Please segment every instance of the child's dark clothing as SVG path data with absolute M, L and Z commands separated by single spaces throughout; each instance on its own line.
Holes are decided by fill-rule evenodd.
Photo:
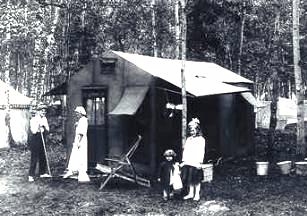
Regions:
M 161 181 L 161 185 L 163 190 L 164 195 L 168 196 L 166 197 L 169 198 L 170 198 L 170 195 L 173 190 L 170 180 L 171 180 L 171 175 L 173 174 L 174 170 L 174 166 L 175 162 L 173 160 L 171 161 L 163 161 L 160 165 L 158 175 Z

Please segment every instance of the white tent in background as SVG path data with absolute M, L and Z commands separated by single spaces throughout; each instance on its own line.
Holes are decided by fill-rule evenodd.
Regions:
M 1 136 L 0 143 L 0 148 L 9 148 L 9 142 L 8 138 L 10 133 L 13 143 L 19 145 L 27 143 L 29 126 L 29 118 L 30 116 L 29 109 L 32 99 L 23 95 L 7 84 L 0 80 L 0 138 Z M 10 91 L 9 92 L 10 116 L 9 114 L 10 124 L 10 128 L 7 128 L 6 123 L 6 106 L 7 101 L 6 90 Z

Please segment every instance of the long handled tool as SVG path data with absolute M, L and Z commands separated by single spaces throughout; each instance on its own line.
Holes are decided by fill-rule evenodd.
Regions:
M 45 143 L 45 142 L 42 131 L 40 131 L 42 141 L 44 149 L 44 150 L 46 161 L 48 172 L 49 175 L 52 176 L 50 169 L 49 163 L 48 159 L 47 154 Z

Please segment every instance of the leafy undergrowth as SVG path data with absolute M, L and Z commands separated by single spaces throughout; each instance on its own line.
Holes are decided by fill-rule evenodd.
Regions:
M 280 174 L 276 167 L 272 167 L 267 176 L 257 176 L 253 159 L 249 158 L 237 160 L 225 161 L 215 168 L 213 181 L 202 185 L 201 200 L 198 202 L 184 201 L 178 196 L 171 200 L 166 202 L 162 200 L 161 194 L 157 185 L 151 188 L 146 188 L 122 181 L 114 179 L 102 190 L 98 191 L 100 179 L 92 178 L 90 183 L 79 184 L 73 179 L 62 179 L 59 175 L 63 172 L 65 165 L 65 150 L 61 145 L 57 145 L 48 150 L 51 169 L 54 178 L 38 179 L 31 183 L 27 182 L 27 176 L 29 165 L 30 152 L 26 149 L 20 147 L 0 151 L 0 215 L 185 215 L 234 216 L 251 215 L 255 216 L 272 215 L 307 215 L 307 199 L 305 191 L 307 190 L 307 177 L 297 176 L 293 173 L 286 176 Z

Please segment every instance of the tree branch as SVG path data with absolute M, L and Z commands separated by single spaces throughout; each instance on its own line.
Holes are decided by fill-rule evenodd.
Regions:
M 44 0 L 36 0 L 37 2 L 43 6 L 52 6 L 56 7 L 63 8 L 67 9 L 68 8 L 67 5 L 62 3 L 63 4 L 59 4 L 51 2 L 47 2 Z

